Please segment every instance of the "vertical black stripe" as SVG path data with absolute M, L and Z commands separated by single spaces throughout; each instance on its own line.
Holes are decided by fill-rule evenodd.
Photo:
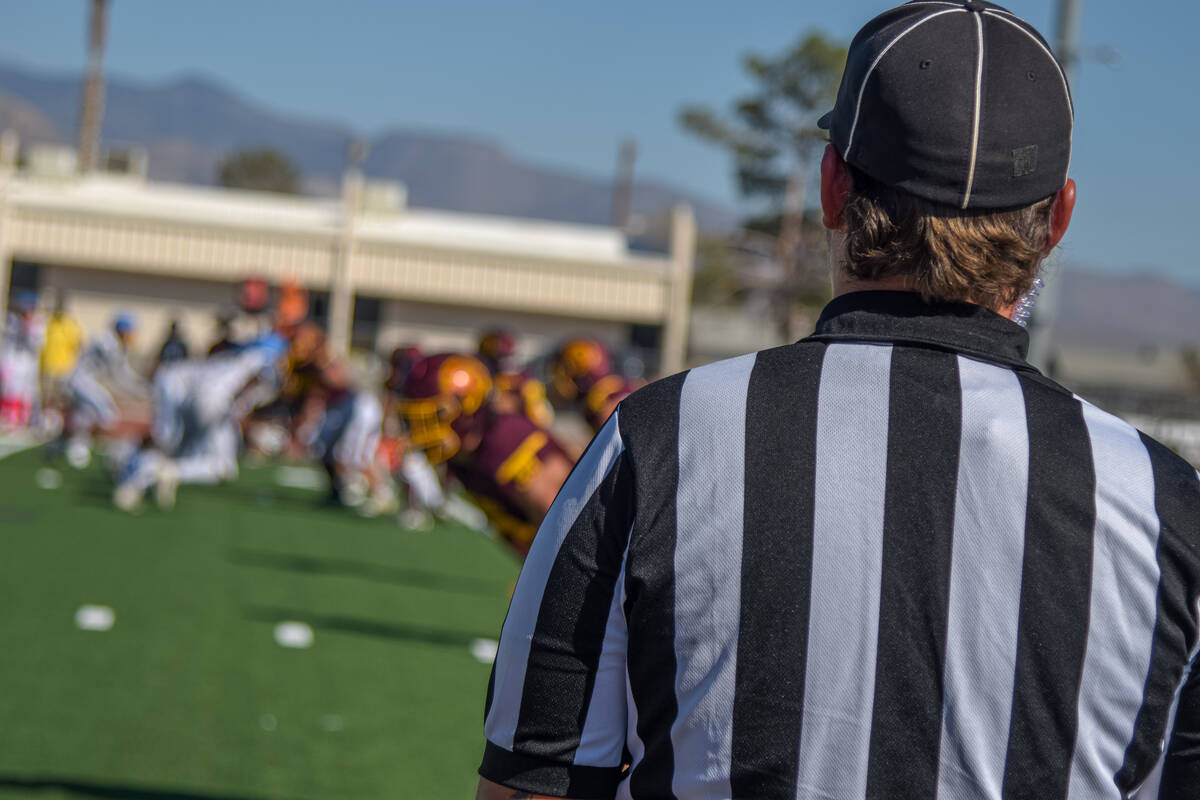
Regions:
M 622 436 L 627 445 L 635 478 L 637 520 L 626 561 L 626 616 L 629 634 L 628 661 L 630 689 L 637 715 L 637 734 L 644 747 L 643 757 L 630 774 L 630 789 L 634 797 L 673 798 L 674 755 L 670 733 L 679 709 L 675 692 L 676 670 L 674 615 L 675 597 L 674 559 L 677 513 L 679 403 L 686 372 L 651 384 L 623 402 L 619 419 Z
M 760 352 L 750 378 L 746 408 L 744 516 L 741 573 L 741 601 L 732 730 L 731 791 L 733 798 L 794 798 L 803 706 L 812 553 L 817 405 L 821 363 L 825 349 L 823 344 L 809 343 Z
M 866 798 L 881 800 L 900 797 L 933 798 L 937 793 L 943 690 L 942 669 L 945 655 L 958 465 L 962 425 L 962 403 L 956 354 L 912 348 L 895 348 L 892 363 L 880 611 L 871 736 Z
M 1077 705 L 1089 626 L 1093 534 L 1096 520 L 1095 479 L 1090 442 L 1080 403 L 1034 376 L 1019 373 L 1027 414 L 1029 446 L 1029 483 L 1014 692 L 1002 796 L 1007 800 L 1066 797 L 1077 730 Z
M 1194 664 L 1188 681 L 1182 689 L 1173 732 L 1167 745 L 1164 767 L 1157 800 L 1195 800 L 1200 786 L 1200 665 Z
M 494 700 L 495 686 L 496 670 L 495 659 L 493 662 L 490 672 L 485 699 L 484 718 L 485 722 L 489 713 L 490 713 L 492 704 Z
M 1151 661 L 1134 735 L 1127 749 L 1123 766 L 1117 776 L 1117 785 L 1126 788 L 1141 784 L 1158 759 L 1170 709 L 1186 662 L 1197 635 L 1197 622 L 1192 602 L 1200 591 L 1200 556 L 1196 549 L 1200 542 L 1200 489 L 1194 469 L 1159 443 L 1143 435 L 1142 440 L 1150 456 L 1155 486 L 1155 504 L 1160 526 L 1156 557 L 1160 573 Z M 1200 783 L 1191 784 L 1193 792 L 1200 793 Z
M 547 579 L 530 646 L 517 725 L 514 735 L 513 752 L 570 763 L 579 744 L 596 676 L 616 584 L 632 520 L 632 476 L 626 456 L 622 453 L 579 513 L 563 541 Z

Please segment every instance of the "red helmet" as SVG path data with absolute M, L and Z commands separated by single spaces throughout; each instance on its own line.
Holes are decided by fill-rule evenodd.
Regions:
M 430 460 L 435 463 L 446 460 L 458 452 L 466 435 L 477 429 L 482 422 L 482 415 L 492 390 L 492 381 L 486 366 L 477 358 L 470 355 L 449 353 L 423 358 L 416 362 L 404 383 L 403 391 L 405 398 L 400 404 L 400 410 L 407 421 L 413 445 L 426 451 Z
M 551 366 L 551 372 L 555 389 L 565 399 L 572 400 L 582 394 L 586 394 L 600 379 L 612 373 L 612 359 L 606 347 L 598 341 L 587 339 L 574 339 L 564 344 L 556 354 Z
M 260 277 L 254 276 L 243 279 L 238 288 L 238 302 L 243 311 L 250 313 L 259 313 L 267 309 L 270 297 L 270 288 L 266 280 Z
M 478 344 L 478 354 L 480 359 L 494 372 L 509 370 L 516 354 L 517 344 L 516 336 L 510 331 L 503 329 L 492 329 L 484 333 L 481 337 Z

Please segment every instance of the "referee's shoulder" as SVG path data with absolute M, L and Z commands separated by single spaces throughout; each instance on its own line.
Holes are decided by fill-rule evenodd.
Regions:
M 1113 428 L 1123 426 L 1136 432 L 1147 452 L 1153 466 L 1154 479 L 1160 503 L 1168 496 L 1173 502 L 1184 504 L 1189 508 L 1195 520 L 1200 524 L 1200 474 L 1192 464 L 1167 445 L 1151 436 L 1128 420 L 1099 408 L 1084 398 L 1076 396 L 1076 400 L 1086 406 L 1094 416 L 1108 420 Z M 1178 532 L 1187 538 L 1191 546 L 1200 552 L 1200 528 Z
M 803 355 L 807 352 L 822 349 L 823 345 L 804 340 L 794 343 L 711 362 L 655 381 L 641 388 L 622 401 L 618 410 L 620 432 L 625 441 L 660 438 L 665 433 L 674 433 L 673 428 L 677 426 L 680 403 L 686 381 L 703 381 L 709 385 L 727 383 L 748 387 L 750 373 L 755 372 L 755 381 L 794 378 L 797 370 L 803 371 L 805 367 Z
M 1151 461 L 1158 502 L 1170 502 L 1188 509 L 1190 518 L 1200 523 L 1200 474 L 1192 464 L 1169 447 L 1129 421 L 1097 406 L 1084 397 L 1074 393 L 1051 379 L 1038 373 L 1024 375 L 1028 402 L 1031 396 L 1039 393 L 1051 399 L 1051 403 L 1064 413 L 1069 408 L 1084 407 L 1094 423 L 1094 436 L 1118 435 L 1121 430 L 1134 432 L 1140 439 Z M 1195 550 L 1196 566 L 1200 570 L 1200 527 L 1192 529 L 1174 531 L 1188 542 L 1189 549 Z

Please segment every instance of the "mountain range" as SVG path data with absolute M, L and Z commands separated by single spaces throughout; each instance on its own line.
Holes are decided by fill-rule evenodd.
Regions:
M 347 125 L 286 114 L 259 106 L 230 89 L 203 78 L 187 77 L 161 84 L 145 84 L 117 78 L 108 78 L 102 139 L 106 145 L 138 145 L 147 148 L 152 179 L 212 184 L 220 159 L 242 148 L 270 146 L 288 155 L 304 173 L 306 190 L 314 194 L 335 194 L 355 130 Z M 593 224 L 608 224 L 612 205 L 612 183 L 609 177 L 577 174 L 519 159 L 486 137 L 397 128 L 371 138 L 365 172 L 371 177 L 404 182 L 413 206 Z M 23 141 L 68 142 L 74 139 L 79 109 L 81 77 L 36 72 L 17 65 L 0 63 L 0 128 L 16 129 Z M 702 230 L 726 230 L 736 222 L 732 210 L 664 182 L 648 179 L 636 181 L 632 202 L 633 213 L 655 213 L 680 202 L 692 205 Z

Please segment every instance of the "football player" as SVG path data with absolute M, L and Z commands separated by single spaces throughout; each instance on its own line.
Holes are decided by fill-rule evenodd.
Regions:
M 639 384 L 616 371 L 609 350 L 598 341 L 587 339 L 574 339 L 565 343 L 554 356 L 551 367 L 553 385 L 559 397 L 576 406 L 594 432 L 598 432 L 622 400 L 638 388 Z
M 523 413 L 535 424 L 550 429 L 554 420 L 553 410 L 548 400 L 545 385 L 526 370 L 517 362 L 515 334 L 503 329 L 494 329 L 483 333 L 478 346 L 478 358 L 488 369 L 493 381 L 493 404 L 498 410 L 509 413 Z
M 150 440 L 122 469 L 113 497 L 114 506 L 129 512 L 139 507 L 147 490 L 155 486 L 158 505 L 171 507 L 178 484 L 214 484 L 236 478 L 241 419 L 262 397 L 272 397 L 278 388 L 277 369 L 288 345 L 279 334 L 271 334 L 243 347 L 203 360 L 185 360 L 162 365 L 154 377 L 154 415 Z M 272 391 L 257 392 L 263 382 L 275 387 Z
M 360 510 L 371 516 L 391 510 L 396 501 L 385 471 L 377 459 L 383 411 L 376 393 L 355 388 L 347 366 L 329 351 L 324 333 L 313 324 L 298 327 L 289 355 L 291 390 L 296 394 L 296 438 L 319 459 L 329 478 L 331 505 L 359 505 L 353 494 L 362 480 L 370 493 Z
M 504 541 L 522 558 L 526 555 L 538 527 L 573 465 L 565 450 L 547 429 L 538 425 L 523 414 L 501 411 L 491 404 L 493 388 L 489 370 L 478 358 L 463 354 L 440 354 L 420 360 L 411 372 L 404 388 L 405 399 L 401 404 L 414 446 L 423 449 L 431 463 L 445 463 L 450 474 L 458 480 Z
M 9 313 L 4 329 L 0 333 L 0 428 L 26 428 L 34 419 L 38 405 L 38 362 L 45 335 L 45 324 L 36 308 L 37 298 L 33 292 L 20 292 L 13 312 Z
M 433 524 L 432 513 L 441 514 L 446 511 L 446 499 L 441 480 L 422 449 L 411 446 L 405 418 L 401 411 L 401 404 L 404 399 L 404 387 L 413 367 L 425 357 L 420 348 L 414 345 L 395 347 L 389 358 L 389 372 L 384 384 L 385 395 L 384 424 L 385 443 L 388 449 L 389 469 L 405 491 L 407 507 L 400 515 L 400 522 L 406 528 L 422 530 L 431 528 Z
M 112 396 L 102 381 L 106 381 L 129 394 L 143 398 L 148 392 L 148 384 L 129 364 L 129 352 L 135 339 L 138 325 L 136 318 L 123 312 L 114 318 L 110 327 L 88 343 L 66 383 L 69 410 L 69 436 L 66 447 L 67 460 L 72 466 L 83 469 L 90 461 L 92 436 L 95 431 L 111 429 L 117 421 L 118 411 Z

